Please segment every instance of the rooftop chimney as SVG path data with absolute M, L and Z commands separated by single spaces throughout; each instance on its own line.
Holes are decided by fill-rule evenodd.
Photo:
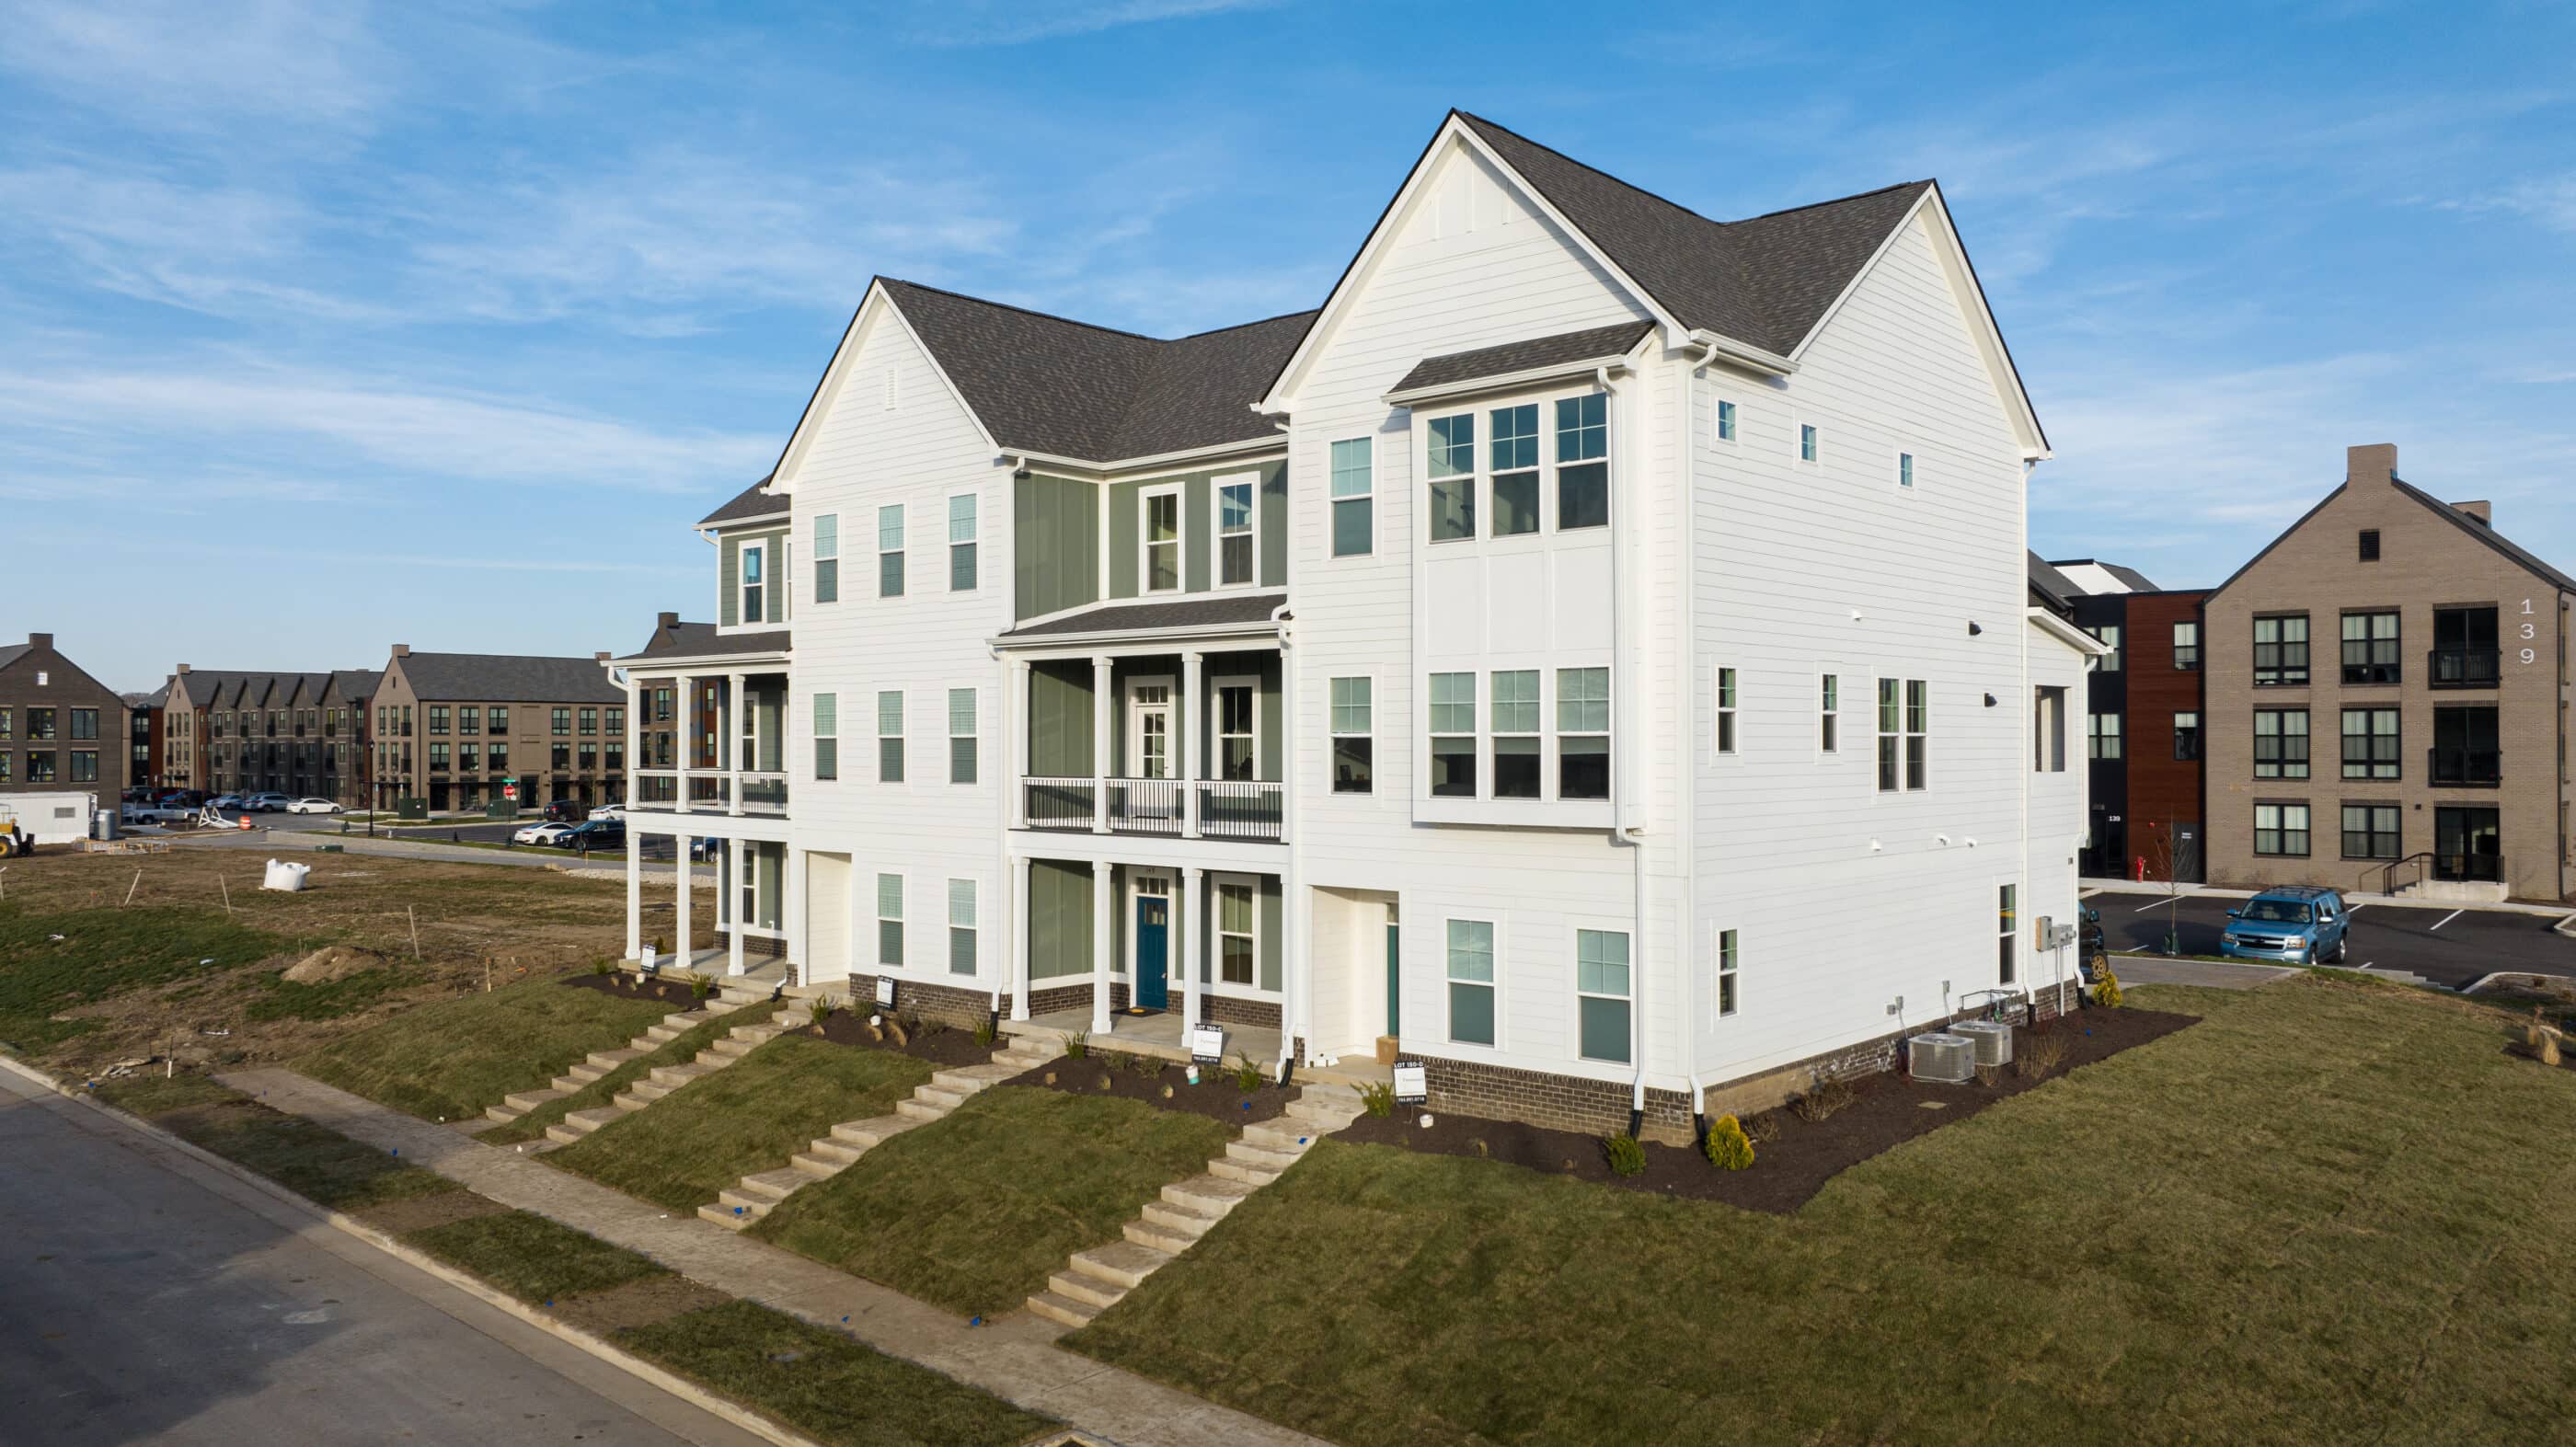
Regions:
M 2472 518 L 2482 525 L 2492 528 L 2492 503 L 2485 500 L 2473 500 L 2452 503 L 2454 508 Z
M 2395 444 L 2353 445 L 2347 449 L 2347 483 L 2355 487 L 2388 485 L 2394 477 L 2397 465 L 2397 449 Z
M 612 656 L 611 652 L 604 650 L 599 650 L 594 653 L 595 661 L 603 663 L 609 661 Z
M 392 646 L 391 653 L 393 658 L 407 658 L 411 653 L 411 647 L 407 644 L 398 643 Z
M 679 622 L 679 616 L 677 612 L 671 611 L 665 611 L 658 614 L 657 625 L 657 631 L 664 633 L 675 632 Z
M 176 665 L 176 673 L 180 675 L 188 675 L 191 671 L 191 665 L 184 663 Z
M 50 633 L 43 633 L 31 632 L 28 636 L 29 646 L 36 649 L 52 650 L 54 644 L 54 635 Z

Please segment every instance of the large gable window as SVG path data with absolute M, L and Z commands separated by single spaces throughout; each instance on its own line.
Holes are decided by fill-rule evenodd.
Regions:
M 1429 490 L 1429 540 L 1438 543 L 1478 537 L 1480 510 L 1489 535 L 1497 539 L 1538 534 L 1548 526 L 1548 498 L 1553 497 L 1555 529 L 1563 531 L 1607 526 L 1609 518 L 1607 395 L 1596 392 L 1427 419 L 1425 469 Z M 1477 446 L 1480 417 L 1485 432 L 1482 451 Z

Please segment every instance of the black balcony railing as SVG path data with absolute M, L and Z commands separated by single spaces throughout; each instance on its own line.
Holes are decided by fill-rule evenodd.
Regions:
M 2500 650 L 2492 648 L 2435 648 L 2428 655 L 2430 686 L 2437 688 L 2494 688 L 2499 680 Z
M 2437 786 L 2477 787 L 2497 787 L 2501 782 L 2501 753 L 2499 749 L 2435 747 L 2429 750 L 2429 779 Z

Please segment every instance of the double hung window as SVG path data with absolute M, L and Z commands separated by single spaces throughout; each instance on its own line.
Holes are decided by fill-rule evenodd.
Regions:
M 1631 1027 L 1630 936 L 1623 932 L 1582 929 L 1576 930 L 1576 979 L 1578 1002 L 1578 1053 L 1583 1059 L 1623 1063 L 1631 1060 Z
M 1540 680 L 1539 670 L 1497 670 L 1489 676 L 1493 746 L 1493 791 L 1496 798 L 1538 799 L 1542 794 L 1543 764 L 1542 760 Z
M 1373 679 L 1366 677 L 1330 679 L 1329 731 L 1332 742 L 1332 786 L 1335 793 L 1371 793 L 1373 788 Z
M 1330 485 L 1332 554 L 1337 557 L 1370 554 L 1373 550 L 1373 492 L 1372 439 L 1361 438 L 1336 441 L 1330 445 Z
M 1562 668 L 1556 671 L 1559 767 L 1558 797 L 1565 800 L 1608 800 L 1611 780 L 1609 668 Z
M 1446 970 L 1450 1041 L 1492 1047 L 1497 1041 L 1497 1019 L 1494 962 L 1494 925 L 1488 921 L 1453 919 L 1446 921 Z
M 1448 672 L 1429 675 L 1430 793 L 1437 797 L 1473 797 L 1477 796 L 1476 675 L 1472 672 Z

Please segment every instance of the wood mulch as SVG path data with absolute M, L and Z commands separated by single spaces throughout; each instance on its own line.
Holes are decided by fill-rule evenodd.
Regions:
M 1423 1110 L 1399 1106 L 1389 1117 L 1362 1116 L 1334 1136 L 1338 1141 L 1484 1159 L 1645 1193 L 1706 1200 L 1785 1215 L 1805 1204 L 1835 1175 L 1896 1145 L 1972 1116 L 1996 1102 L 2043 1084 L 2065 1070 L 2081 1068 L 2195 1024 L 2200 1017 L 2123 1007 L 2096 1009 L 2015 1033 L 2015 1060 L 2026 1062 L 2034 1033 L 2051 1033 L 2067 1040 L 2066 1061 L 2046 1077 L 2026 1076 L 2004 1066 L 1993 1083 L 1955 1085 L 1918 1081 L 1894 1070 L 1850 1081 L 1848 1103 L 1822 1120 L 1806 1120 L 1789 1107 L 1763 1112 L 1742 1122 L 1756 1137 L 1756 1164 L 1742 1172 L 1716 1169 L 1696 1148 L 1642 1143 L 1648 1167 L 1641 1175 L 1621 1177 L 1611 1171 L 1599 1137 L 1438 1111 L 1428 1129 L 1417 1124 Z
M 795 1025 L 789 1033 L 816 1035 L 833 1044 L 901 1053 L 944 1069 L 988 1064 L 1002 1043 L 978 1044 L 972 1031 L 914 1021 L 906 1022 L 907 1043 L 897 1044 L 892 1031 L 885 1031 L 881 1040 L 868 1024 L 868 1014 L 855 1014 L 847 1009 L 835 1009 L 819 1031 L 809 1023 Z M 803 1020 L 803 1005 L 790 1001 L 786 1019 Z
M 676 1010 L 695 1009 L 701 1003 L 688 986 L 677 981 L 659 978 L 646 979 L 621 971 L 611 975 L 577 974 L 565 977 L 562 983 L 571 987 L 595 990 L 625 999 L 654 999 L 670 1005 Z
M 1142 1073 L 1125 1062 L 1136 1057 L 1109 1058 L 1097 1050 L 1085 1059 L 1059 1058 L 1001 1083 L 1071 1093 L 1134 1100 L 1154 1108 L 1187 1112 L 1237 1126 L 1276 1119 L 1284 1114 L 1295 1093 L 1268 1080 L 1250 1092 L 1236 1088 L 1230 1072 L 1202 1065 L 1200 1084 L 1190 1085 L 1185 1067 L 1173 1062 L 1162 1062 L 1150 1073 Z

